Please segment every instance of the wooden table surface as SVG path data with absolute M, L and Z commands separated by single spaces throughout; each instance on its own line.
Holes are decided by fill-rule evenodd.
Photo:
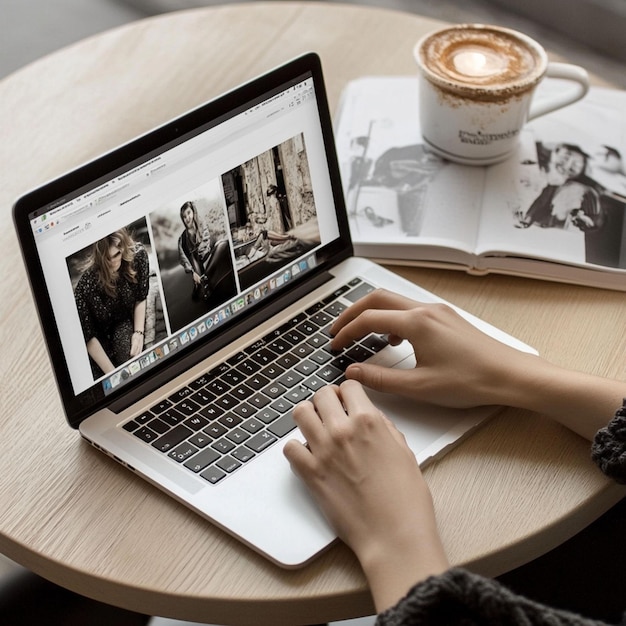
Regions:
M 413 74 L 412 48 L 417 38 L 440 24 L 414 15 L 349 5 L 281 1 L 229 5 L 169 14 L 137 22 L 84 41 L 42 59 L 0 82 L 0 208 L 6 219 L 0 237 L 3 262 L 0 278 L 0 434 L 4 448 L 0 460 L 0 551 L 43 576 L 83 594 L 145 613 L 223 624 L 302 624 L 353 617 L 374 611 L 363 575 L 350 550 L 339 544 L 302 570 L 286 571 L 275 566 L 84 443 L 65 423 L 9 216 L 12 202 L 27 190 L 304 51 L 315 50 L 322 56 L 333 111 L 346 81 L 367 74 Z M 425 473 L 433 492 L 444 542 L 451 561 L 488 575 L 496 575 L 544 553 L 582 528 L 624 495 L 624 491 L 603 476 L 589 460 L 589 443 L 536 414 L 506 409 Z M 597 374 L 624 378 L 626 370 L 626 308 L 623 293 L 498 276 L 474 277 L 447 271 L 398 268 L 399 273 L 527 342 L 555 362 Z

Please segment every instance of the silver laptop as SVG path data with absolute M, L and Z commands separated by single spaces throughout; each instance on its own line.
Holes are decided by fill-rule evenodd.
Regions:
M 435 296 L 368 261 L 353 256 L 319 57 L 308 53 L 23 196 L 14 206 L 15 224 L 67 420 L 91 444 L 282 567 L 297 567 L 306 563 L 336 540 L 333 532 L 289 467 L 281 451 L 287 439 L 302 438 L 292 419 L 292 408 L 322 385 L 341 382 L 346 364 L 366 359 L 405 369 L 415 365 L 410 345 L 388 346 L 383 337 L 370 336 L 338 355 L 328 350 L 328 329 L 338 313 L 379 285 L 422 301 L 439 301 Z M 459 412 L 416 406 L 398 398 L 372 393 L 374 400 L 400 425 L 421 464 L 439 456 L 494 411 L 490 408 Z M 523 350 L 530 348 L 467 314 L 483 330 Z

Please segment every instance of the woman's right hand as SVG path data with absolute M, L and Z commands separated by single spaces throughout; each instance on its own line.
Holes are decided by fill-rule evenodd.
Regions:
M 484 333 L 462 317 L 452 308 L 443 304 L 420 303 L 395 293 L 379 289 L 358 301 L 342 313 L 331 329 L 333 336 L 331 347 L 341 349 L 372 332 L 388 336 L 390 343 L 395 345 L 406 339 L 412 344 L 417 362 L 415 368 L 407 370 L 395 369 L 364 363 L 350 365 L 346 371 L 346 376 L 376 390 L 403 395 L 419 401 L 457 408 L 497 404 L 514 404 L 515 388 L 521 372 L 534 371 L 541 359 L 510 347 Z

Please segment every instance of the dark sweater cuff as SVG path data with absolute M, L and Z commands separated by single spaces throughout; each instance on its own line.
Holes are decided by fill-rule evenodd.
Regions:
M 616 413 L 615 417 L 603 428 L 598 431 L 593 442 L 591 452 L 592 459 L 605 474 L 619 483 L 626 484 L 626 398 L 623 405 Z
M 375 626 L 490 626 L 494 624 L 504 625 L 563 626 L 597 626 L 602 623 L 567 612 L 553 609 L 517 595 L 496 581 L 482 577 L 460 568 L 452 568 L 441 575 L 431 577 L 415 585 L 404 598 L 393 607 L 379 614 Z

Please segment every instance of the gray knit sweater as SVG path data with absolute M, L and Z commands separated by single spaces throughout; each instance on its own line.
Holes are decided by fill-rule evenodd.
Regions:
M 494 580 L 487 579 L 459 568 L 453 568 L 441 575 L 432 577 L 415 585 L 399 603 L 378 616 L 375 626 L 493 626 L 589 626 L 602 624 L 574 614 L 550 608 L 516 595 Z M 592 446 L 592 458 L 604 473 L 618 482 L 626 484 L 626 400 L 608 425 L 597 433 Z M 626 612 L 622 624 L 626 626 Z

